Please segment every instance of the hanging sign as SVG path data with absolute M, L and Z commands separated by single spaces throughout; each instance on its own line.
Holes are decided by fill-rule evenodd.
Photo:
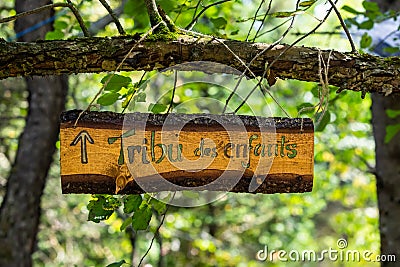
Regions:
M 139 113 L 121 114 L 109 112 L 86 112 L 77 120 L 81 110 L 66 111 L 61 115 L 60 138 L 60 154 L 62 189 L 63 193 L 133 194 L 147 192 L 194 190 L 224 191 L 256 193 L 300 193 L 312 191 L 313 182 L 314 142 L 314 130 L 312 120 L 305 118 L 267 118 L 251 116 L 196 114 L 155 114 Z

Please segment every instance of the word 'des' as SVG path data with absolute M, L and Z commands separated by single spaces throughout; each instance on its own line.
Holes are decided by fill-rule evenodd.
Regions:
M 311 119 L 267 118 L 248 116 L 199 114 L 164 114 L 160 115 L 140 113 L 122 114 L 107 112 L 85 112 L 75 125 L 80 111 L 69 111 L 62 114 L 60 134 L 61 146 L 60 156 L 63 193 L 120 193 L 124 194 L 150 192 L 188 190 L 198 190 L 267 193 L 311 192 L 313 181 L 313 160 L 314 140 L 313 125 Z

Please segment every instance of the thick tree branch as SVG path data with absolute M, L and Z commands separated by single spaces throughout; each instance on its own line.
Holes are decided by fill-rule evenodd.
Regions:
M 256 55 L 265 49 L 269 44 L 242 42 L 225 40 L 223 45 L 220 40 L 205 38 L 200 39 L 188 36 L 183 36 L 175 41 L 145 41 L 139 44 L 136 38 L 129 37 L 107 38 L 82 38 L 73 40 L 45 41 L 33 43 L 10 43 L 0 39 L 0 79 L 17 76 L 44 75 L 68 73 L 84 73 L 114 71 L 135 44 L 135 47 L 121 66 L 119 70 L 131 71 L 161 69 L 181 63 L 195 61 L 211 61 L 228 65 L 241 71 L 245 68 L 226 47 L 227 46 L 245 62 L 249 62 Z M 385 58 L 377 57 L 366 54 L 362 55 L 332 51 L 322 51 L 321 54 L 325 62 L 331 53 L 328 84 L 338 86 L 340 90 L 346 89 L 355 91 L 370 92 L 378 92 L 387 95 L 400 92 L 400 61 L 399 57 Z M 318 55 L 320 49 L 295 46 L 286 51 L 270 68 L 278 78 L 317 82 L 319 81 Z M 278 45 L 259 56 L 251 65 L 250 69 L 257 75 L 262 75 L 267 61 L 270 65 L 287 46 L 283 45 Z M 216 69 L 209 72 L 225 72 L 225 69 Z

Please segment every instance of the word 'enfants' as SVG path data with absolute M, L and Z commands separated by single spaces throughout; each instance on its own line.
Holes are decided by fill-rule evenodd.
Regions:
M 209 157 L 214 158 L 223 156 L 228 159 L 236 158 L 240 159 L 241 158 L 246 159 L 253 155 L 257 157 L 286 157 L 290 159 L 297 157 L 297 144 L 289 142 L 285 135 L 281 135 L 277 142 L 269 143 L 264 143 L 256 142 L 260 139 L 258 134 L 252 134 L 245 143 L 236 143 L 230 142 L 220 145 L 211 147 L 205 143 L 205 139 L 201 138 L 196 147 L 190 149 L 190 153 L 197 157 Z M 133 145 L 127 146 L 127 154 L 130 165 L 136 161 L 145 164 L 149 164 L 150 162 L 161 163 L 164 159 L 168 159 L 171 162 L 179 162 L 183 161 L 184 146 L 180 143 L 170 144 L 157 143 L 155 139 L 156 132 L 152 130 L 150 140 L 143 138 L 142 145 Z M 250 167 L 247 163 L 244 167 Z

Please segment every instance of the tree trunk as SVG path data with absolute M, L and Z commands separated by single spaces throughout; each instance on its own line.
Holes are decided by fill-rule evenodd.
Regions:
M 372 113 L 373 117 L 372 121 L 376 146 L 376 171 L 377 189 L 380 218 L 381 254 L 385 255 L 397 253 L 400 246 L 400 232 L 398 228 L 398 224 L 400 220 L 400 187 L 398 186 L 400 183 L 400 143 L 398 135 L 387 144 L 384 143 L 386 132 L 385 128 L 389 125 L 400 124 L 400 116 L 395 119 L 390 119 L 386 114 L 386 109 L 391 109 L 400 110 L 400 97 L 384 97 L 377 95 L 373 95 Z M 382 264 L 385 266 L 397 266 L 395 262 L 389 262 Z M 399 259 L 400 255 L 396 254 L 396 258 Z
M 31 254 L 35 251 L 36 239 L 40 217 L 40 199 L 45 185 L 47 173 L 52 160 L 52 156 L 55 149 L 55 143 L 58 137 L 59 115 L 63 109 L 68 87 L 67 77 L 55 76 L 51 76 L 43 78 L 26 78 L 29 95 L 29 110 L 24 131 L 20 137 L 17 155 L 7 182 L 6 194 L 0 209 L 0 266 L 32 266 Z M 14 25 L 17 33 L 51 16 L 52 11 L 46 11 L 39 14 L 22 18 Z M 33 1 L 16 0 L 16 9 L 18 13 L 51 3 L 47 0 Z M 24 41 L 32 41 L 43 37 L 52 26 L 48 25 L 26 35 L 20 40 Z
M 395 254 L 398 262 L 400 258 L 399 250 L 400 244 L 400 232 L 398 226 L 400 219 L 400 187 L 398 186 L 400 182 L 400 139 L 398 134 L 386 145 L 384 141 L 386 133 L 386 127 L 390 125 L 400 124 L 400 117 L 393 119 L 389 118 L 386 113 L 387 109 L 400 110 L 400 98 L 398 95 L 391 97 L 386 97 L 376 94 L 372 94 L 372 122 L 375 140 L 376 162 L 376 178 L 379 213 L 379 224 L 381 243 L 381 254 L 386 255 Z M 380 7 L 383 12 L 389 9 L 397 10 L 400 6 L 400 2 L 391 0 L 374 0 Z M 381 262 L 382 266 L 398 266 L 397 262 Z

